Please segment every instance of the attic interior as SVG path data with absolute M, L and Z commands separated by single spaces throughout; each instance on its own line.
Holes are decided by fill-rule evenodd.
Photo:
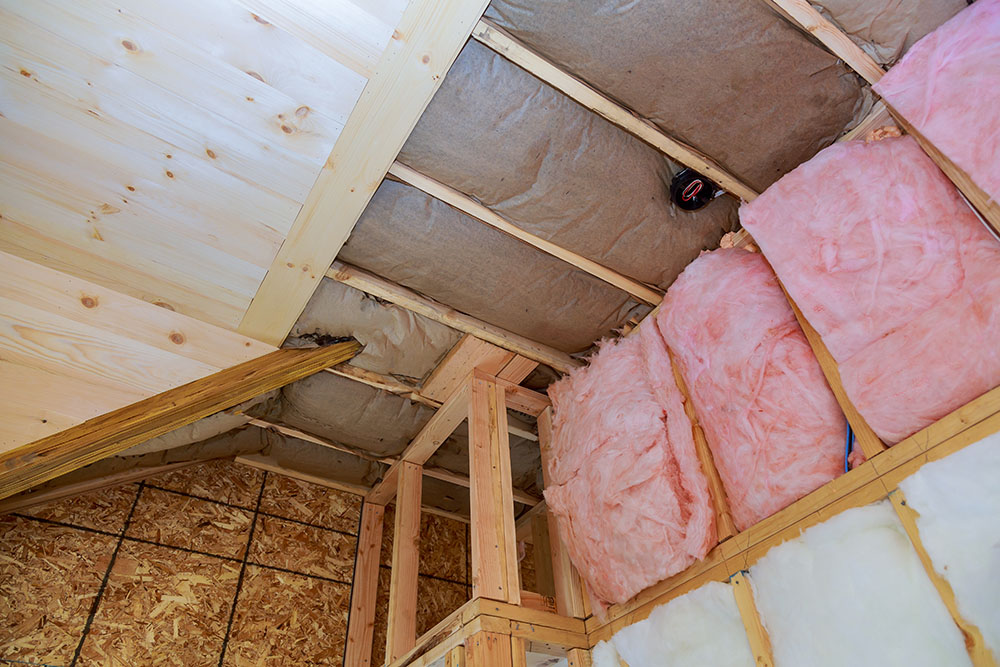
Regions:
M 1000 386 L 1000 0 L 492 0 L 230 0 L 2 1 L 0 256 L 0 665 L 97 665 L 688 666 L 993 665 L 1000 654 Z

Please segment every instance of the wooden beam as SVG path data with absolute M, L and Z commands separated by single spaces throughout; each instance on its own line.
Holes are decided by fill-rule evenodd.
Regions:
M 465 658 L 467 667 L 513 667 L 511 635 L 492 632 L 479 632 L 469 637 L 465 642 Z
M 552 568 L 552 559 L 548 523 L 548 517 L 544 514 L 533 516 L 530 522 L 532 534 L 532 554 L 535 568 L 536 582 L 540 594 L 553 600 L 555 599 L 555 580 Z
M 363 496 L 369 490 L 365 486 L 348 482 L 344 482 L 306 473 L 286 467 L 278 462 L 275 458 L 261 454 L 249 454 L 238 456 L 234 459 L 236 463 L 285 476 L 315 485 Z
M 421 391 L 426 396 L 438 401 L 444 401 L 461 385 L 466 382 L 469 375 L 474 369 L 478 368 L 491 375 L 497 376 L 515 357 L 514 353 L 482 340 L 467 332 L 431 373 L 423 384 Z
M 580 576 L 571 562 L 565 546 L 559 534 L 556 518 L 551 512 L 547 512 L 548 531 L 557 608 L 560 615 L 581 618 L 586 616 L 584 596 Z M 544 484 L 548 486 L 550 481 L 547 464 L 551 442 L 551 407 L 542 412 L 538 419 L 539 440 Z
M 590 651 L 585 649 L 576 648 L 567 651 L 567 657 L 568 667 L 592 667 L 592 660 Z
M 755 659 L 755 665 L 762 667 L 772 667 L 773 659 L 770 641 L 768 634 L 762 623 L 754 601 L 752 589 L 743 571 L 735 573 L 731 578 L 730 582 L 751 649 Z
M 563 352 L 492 325 L 472 317 L 378 276 L 336 260 L 327 274 L 329 278 L 350 286 L 455 329 L 472 335 L 533 360 L 547 365 L 560 372 L 567 372 L 584 364 Z
M 421 465 L 403 461 L 400 468 L 394 527 L 388 615 L 386 658 L 388 663 L 405 654 L 414 647 L 416 640 L 417 589 L 418 577 L 421 494 L 422 479 Z
M 445 667 L 465 667 L 465 650 L 464 646 L 458 646 L 449 650 L 445 657 Z
M 979 628 L 965 619 L 959 610 L 954 592 L 947 580 L 936 571 L 932 561 L 921 541 L 916 520 L 920 515 L 908 505 L 902 490 L 897 488 L 888 492 L 888 496 L 927 574 L 955 623 L 963 634 L 966 646 L 974 667 L 996 667 L 997 663 Z
M 623 275 L 596 262 L 522 229 L 474 199 L 399 162 L 395 162 L 388 171 L 392 176 L 459 210 L 482 223 L 501 231 L 630 294 L 643 302 L 654 305 L 662 301 L 662 292 L 652 288 L 645 284 Z
M 326 371 L 334 375 L 359 382 L 376 389 L 383 390 L 435 409 L 440 408 L 440 402 L 428 397 L 415 387 L 406 384 L 392 377 L 376 373 L 349 364 L 345 364 L 334 368 L 326 369 Z
M 800 28 L 817 39 L 826 46 L 829 51 L 842 60 L 870 84 L 876 83 L 884 74 L 884 70 L 840 29 L 827 19 L 806 0 L 763 0 L 768 4 L 778 10 Z
M 758 193 L 731 174 L 723 167 L 696 149 L 671 137 L 652 124 L 575 77 L 567 73 L 490 22 L 481 19 L 473 32 L 473 36 L 479 41 L 551 86 L 559 90 L 577 102 L 648 144 L 673 160 L 702 174 L 738 198 L 747 201 L 752 201 Z
M 284 349 L 275 351 L 124 407 L 0 455 L 0 498 L 4 498 L 168 432 L 310 375 L 327 367 L 347 361 L 358 353 L 362 347 L 355 340 L 314 349 Z
M 239 331 L 277 346 L 282 342 L 305 307 L 330 264 L 338 254 L 402 146 L 446 74 L 488 4 L 488 0 L 410 0 L 398 26 L 299 213 L 240 324 Z
M 873 106 L 870 112 L 859 124 L 839 138 L 837 142 L 856 140 L 864 140 L 869 132 L 885 126 L 896 126 L 895 121 L 882 100 L 878 100 Z
M 358 543 L 351 598 L 351 602 L 345 652 L 345 665 L 352 667 L 370 667 L 374 631 L 380 555 L 382 543 L 384 506 L 364 502 L 362 510 L 361 527 Z
M 470 381 L 468 406 L 472 528 L 471 538 L 473 598 L 482 597 L 520 604 L 520 589 L 513 508 L 510 454 L 506 426 L 506 413 L 503 388 L 493 379 L 474 374 Z

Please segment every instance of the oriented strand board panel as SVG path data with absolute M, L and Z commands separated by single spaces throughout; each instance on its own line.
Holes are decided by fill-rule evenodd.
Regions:
M 343 128 L 401 16 L 407 0 L 366 1 L 216 0 L 35 1 L 0 0 L 0 216 L 0 249 L 214 324 L 236 329 Z
M 110 411 L 266 353 L 274 348 L 237 334 L 0 251 L 0 453 L 9 450 Z

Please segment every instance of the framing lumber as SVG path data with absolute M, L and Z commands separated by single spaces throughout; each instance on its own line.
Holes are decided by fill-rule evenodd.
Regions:
M 470 537 L 471 543 L 473 597 L 484 597 L 516 604 L 520 604 L 520 588 L 513 506 L 510 454 L 506 424 L 505 390 L 494 378 L 474 373 L 469 383 L 468 394 L 469 449 L 470 461 L 472 533 Z
M 436 409 L 440 407 L 441 403 L 428 397 L 417 388 L 399 381 L 392 377 L 372 372 L 350 364 L 347 364 L 325 370 L 331 374 L 365 384 L 370 387 L 386 391 L 429 407 Z
M 371 656 L 374 633 L 380 554 L 382 543 L 384 512 L 384 506 L 364 502 L 362 509 L 361 527 L 358 543 L 351 597 L 351 603 L 345 653 L 345 664 L 354 667 L 369 667 L 371 663 Z
M 392 661 L 406 653 L 414 647 L 416 639 L 416 622 L 422 473 L 420 465 L 404 461 L 400 467 L 394 525 L 389 600 L 386 657 L 387 661 Z M 375 556 L 377 570 L 377 550 Z
M 755 659 L 755 665 L 762 667 L 773 667 L 773 659 L 770 641 L 768 634 L 762 623 L 754 601 L 752 590 L 744 572 L 740 571 L 732 575 L 730 583 L 751 649 Z
M 389 170 L 389 174 L 464 213 L 484 224 L 490 226 L 573 266 L 651 305 L 656 305 L 663 299 L 661 292 L 552 242 L 522 229 L 476 200 L 397 161 Z
M 928 576 L 945 605 L 953 620 L 965 637 L 965 644 L 975 667 L 996 667 L 997 663 L 985 641 L 979 628 L 965 619 L 959 611 L 954 592 L 949 583 L 935 569 L 930 557 L 922 543 L 916 521 L 920 515 L 908 505 L 902 490 L 898 488 L 887 492 L 889 499 Z
M 491 375 L 497 376 L 515 357 L 514 353 L 484 341 L 466 332 L 431 373 L 423 384 L 421 390 L 423 394 L 437 401 L 445 401 L 462 383 L 466 382 L 469 373 L 478 368 Z
M 763 0 L 787 17 L 802 30 L 816 38 L 832 53 L 843 61 L 870 84 L 876 83 L 884 74 L 884 70 L 839 28 L 821 14 L 806 0 Z
M 480 20 L 472 34 L 474 38 L 544 82 L 562 92 L 586 108 L 603 117 L 677 162 L 699 172 L 739 199 L 751 201 L 759 194 L 713 160 L 696 149 L 669 136 L 647 120 L 639 118 L 636 114 L 557 66 L 488 21 Z
M 335 260 L 326 275 L 331 279 L 350 286 L 455 329 L 549 366 L 560 372 L 567 372 L 584 364 L 563 352 L 492 325 L 465 314 L 385 279 L 353 266 Z
M 866 139 L 869 132 L 888 125 L 896 125 L 895 121 L 889 111 L 883 100 L 878 100 L 873 106 L 869 113 L 859 124 L 839 138 L 837 142 Z
M 239 326 L 240 332 L 275 345 L 280 344 L 304 309 L 323 276 L 325 270 L 336 257 L 438 87 L 488 4 L 488 0 L 411 0 L 338 139 Z
M 0 455 L 0 498 L 4 498 L 168 432 L 310 375 L 330 366 L 347 361 L 358 353 L 362 347 L 355 340 L 314 349 L 281 349 L 118 409 Z
M 509 634 L 483 631 L 475 634 L 468 638 L 465 643 L 465 656 L 466 664 L 470 666 L 481 665 L 488 667 L 513 667 L 511 638 Z
M 551 599 L 554 605 L 555 595 L 555 580 L 552 567 L 552 558 L 548 528 L 548 519 L 545 514 L 531 516 L 530 524 L 532 535 L 532 553 L 535 569 L 536 581 L 539 592 L 542 596 Z M 558 610 L 554 607 L 553 611 Z

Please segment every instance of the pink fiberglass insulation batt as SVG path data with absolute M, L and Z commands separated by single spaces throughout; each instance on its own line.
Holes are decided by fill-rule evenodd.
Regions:
M 1000 0 L 978 0 L 921 40 L 874 87 L 875 91 L 969 176 L 995 201 L 1000 201 L 1000 117 L 996 111 L 1000 106 Z
M 849 397 L 878 435 L 889 444 L 896 443 L 1000 383 L 1000 245 L 977 219 L 948 180 L 909 136 L 871 143 L 850 142 L 833 145 L 777 182 L 758 198 L 740 209 L 741 221 L 753 235 L 798 306 L 823 339 L 840 368 L 842 380 Z
M 557 518 L 560 532 L 574 564 L 588 583 L 591 594 L 602 601 L 621 603 L 652 584 L 680 571 L 706 554 L 717 541 L 712 505 L 705 476 L 696 455 L 691 424 L 683 410 L 683 398 L 674 382 L 667 350 L 652 320 L 646 322 L 635 335 L 616 342 L 604 342 L 588 367 L 575 371 L 548 389 L 554 406 L 552 442 L 546 460 L 546 502 Z
M 846 421 L 770 267 L 762 256 L 739 249 L 724 249 L 706 253 L 691 263 L 669 289 L 656 321 L 684 377 L 726 492 L 734 522 L 740 531 L 781 509 L 830 480 L 843 470 Z

